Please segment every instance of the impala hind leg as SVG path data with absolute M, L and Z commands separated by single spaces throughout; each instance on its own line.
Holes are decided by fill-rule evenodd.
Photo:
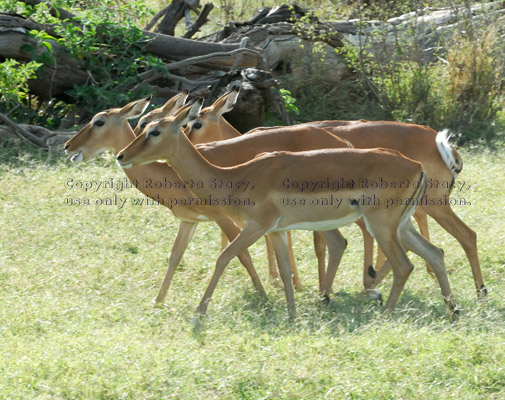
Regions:
M 465 224 L 453 211 L 448 204 L 447 206 L 442 206 L 430 207 L 426 209 L 427 213 L 439 223 L 445 230 L 459 241 L 465 252 L 470 263 L 471 268 L 478 297 L 484 299 L 487 295 L 487 290 L 484 284 L 482 274 L 478 257 L 476 233 Z
M 320 232 L 324 237 L 328 247 L 328 267 L 324 279 L 321 292 L 325 302 L 329 301 L 329 296 L 331 292 L 331 288 L 343 254 L 347 245 L 347 240 L 342 235 L 339 230 L 333 230 Z
M 180 262 L 185 251 L 197 227 L 197 223 L 181 221 L 179 227 L 179 229 L 174 244 L 173 244 L 169 260 L 169 266 L 162 284 L 155 301 L 157 303 L 162 303 L 166 296 L 168 290 L 175 271 Z
M 291 268 L 293 283 L 294 286 L 297 291 L 301 291 L 302 290 L 302 286 L 299 277 L 293 250 L 293 245 L 291 233 L 292 232 L 288 231 L 286 233 L 290 264 Z
M 275 287 L 279 287 L 280 283 L 280 279 L 278 273 L 277 267 L 275 259 L 275 253 L 273 245 L 271 239 L 269 235 L 265 235 L 265 240 L 267 251 L 268 262 L 269 270 L 269 275 L 272 281 L 272 283 Z
M 255 223 L 250 224 L 245 226 L 243 230 L 238 235 L 221 253 L 217 259 L 214 272 L 200 303 L 196 311 L 200 316 L 205 314 L 210 300 L 217 284 L 225 268 L 231 260 L 241 252 L 256 242 L 268 229 Z
M 273 282 L 274 286 L 279 287 L 279 276 L 277 272 L 276 263 L 276 257 L 274 247 L 271 238 L 266 234 L 265 239 L 267 247 L 267 251 L 270 276 Z M 291 272 L 292 272 L 292 276 L 293 284 L 298 292 L 302 290 L 296 263 L 294 256 L 292 243 L 291 232 L 287 231 L 287 239 Z
M 363 284 L 364 288 L 362 293 L 368 295 L 370 298 L 377 299 L 382 302 L 382 295 L 379 291 L 374 288 L 377 283 L 376 276 L 376 271 L 373 265 L 374 239 L 372 235 L 367 231 L 363 218 L 359 218 L 355 223 L 360 227 L 363 236 L 364 250 Z
M 393 272 L 393 283 L 385 306 L 385 310 L 393 310 L 408 279 L 414 267 L 408 258 L 405 251 L 402 246 L 396 231 L 391 231 L 391 229 L 382 230 L 380 225 L 376 225 L 371 228 L 374 230 L 376 240 L 381 247 L 392 266 Z M 372 226 L 369 221 L 367 225 Z M 391 228 L 395 226 L 392 224 Z
M 296 316 L 296 309 L 294 299 L 294 293 L 291 281 L 292 278 L 291 273 L 289 246 L 289 240 L 286 232 L 275 232 L 270 234 L 271 239 L 274 247 L 280 274 L 283 281 L 287 304 L 289 318 L 293 320 Z
M 379 285 L 391 270 L 391 264 L 389 263 L 379 245 L 378 247 L 378 252 L 376 261 L 375 276 L 375 285 Z M 429 232 L 428 227 L 427 216 L 423 209 L 419 207 L 414 214 L 415 219 L 418 224 L 421 235 L 429 241 Z M 435 277 L 435 273 L 429 263 L 427 261 L 426 266 L 427 272 L 433 277 Z
M 227 236 L 222 230 L 221 233 L 221 251 L 225 249 L 229 243 L 229 241 Z
M 322 232 L 314 231 L 313 234 L 313 239 L 317 262 L 318 267 L 318 271 L 319 291 L 322 292 L 323 288 L 323 284 L 326 272 L 326 263 L 325 259 L 326 251 L 326 242 L 324 236 Z
M 428 226 L 427 215 L 425 211 L 422 207 L 418 207 L 413 215 L 418 225 L 420 234 L 428 241 L 430 241 L 429 229 Z M 432 278 L 436 277 L 434 270 L 428 262 L 426 262 L 426 269 L 428 273 Z
M 407 220 L 406 224 L 401 227 L 400 233 L 402 242 L 408 250 L 412 251 L 421 257 L 432 266 L 436 277 L 439 283 L 446 306 L 448 312 L 452 319 L 456 319 L 458 312 L 454 303 L 449 281 L 444 261 L 444 257 L 443 250 L 435 246 L 416 231 L 411 222 Z

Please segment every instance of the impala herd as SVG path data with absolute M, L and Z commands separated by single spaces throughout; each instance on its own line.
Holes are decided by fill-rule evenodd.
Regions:
M 469 260 L 478 296 L 483 298 L 486 294 L 477 253 L 476 234 L 456 216 L 450 206 L 449 195 L 462 165 L 461 157 L 448 141 L 446 131 L 438 133 L 425 126 L 393 122 L 349 121 L 320 121 L 284 127 L 257 128 L 242 135 L 221 116 L 234 107 L 239 89 L 233 88 L 216 100 L 213 105 L 202 109 L 202 98 L 186 103 L 189 92 L 183 92 L 170 99 L 165 105 L 142 116 L 133 130 L 128 120 L 140 117 L 149 105 L 150 99 L 140 99 L 121 108 L 110 109 L 96 114 L 89 123 L 65 144 L 65 151 L 73 154 L 71 162 L 80 162 L 109 149 L 114 155 L 130 181 L 164 181 L 181 183 L 155 187 L 144 185 L 137 186 L 144 194 L 168 207 L 181 222 L 172 248 L 167 272 L 156 299 L 157 304 L 163 302 L 174 274 L 199 222 L 215 221 L 222 230 L 222 251 L 217 259 L 213 275 L 197 309 L 199 315 L 204 314 L 219 279 L 228 263 L 237 256 L 248 272 L 261 297 L 267 298 L 247 248 L 265 235 L 270 274 L 274 282 L 278 281 L 277 266 L 284 287 L 290 319 L 296 316 L 293 285 L 298 291 L 301 287 L 292 251 L 291 230 L 314 230 L 314 245 L 318 264 L 319 290 L 327 302 L 333 281 L 347 243 L 337 228 L 355 221 L 362 230 L 365 251 L 363 275 L 364 293 L 382 301 L 382 295 L 375 287 L 392 268 L 393 272 L 392 287 L 385 306 L 386 310 L 393 310 L 413 267 L 405 251 L 413 251 L 426 261 L 428 270 L 438 281 L 447 310 L 452 319 L 457 319 L 457 312 L 445 267 L 443 251 L 429 242 L 427 214 L 460 242 Z M 373 268 L 373 242 L 375 238 L 382 255 Z M 417 220 L 421 234 L 412 225 L 411 216 Z M 325 260 L 326 248 L 328 252 L 327 266 Z

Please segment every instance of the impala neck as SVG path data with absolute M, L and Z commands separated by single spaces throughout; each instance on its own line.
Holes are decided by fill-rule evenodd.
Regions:
M 136 137 L 128 121 L 124 120 L 120 128 L 117 132 L 113 133 L 115 140 L 113 144 L 113 150 L 115 156 L 124 148 L 132 142 Z
M 229 139 L 241 136 L 240 132 L 233 127 L 228 121 L 221 116 L 220 124 L 221 128 L 221 130 L 222 140 Z
M 209 194 L 208 184 L 211 180 L 218 179 L 228 180 L 232 172 L 227 169 L 218 167 L 206 160 L 197 150 L 186 135 L 181 134 L 177 150 L 170 159 L 165 159 L 168 163 L 177 173 L 182 181 L 200 181 L 204 182 L 203 189 L 191 189 L 195 194 L 202 197 Z M 220 191 L 218 189 L 212 190 L 212 194 L 218 195 Z

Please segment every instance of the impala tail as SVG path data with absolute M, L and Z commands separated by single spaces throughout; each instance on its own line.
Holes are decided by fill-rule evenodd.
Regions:
M 463 162 L 459 154 L 449 142 L 449 131 L 450 130 L 446 129 L 437 133 L 436 142 L 437 148 L 445 164 L 452 174 L 455 180 L 461 171 L 463 167 Z

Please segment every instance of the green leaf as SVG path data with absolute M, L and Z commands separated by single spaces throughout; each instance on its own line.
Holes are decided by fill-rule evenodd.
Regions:
M 20 50 L 27 52 L 31 52 L 35 50 L 34 47 L 28 44 L 25 44 L 20 47 Z

